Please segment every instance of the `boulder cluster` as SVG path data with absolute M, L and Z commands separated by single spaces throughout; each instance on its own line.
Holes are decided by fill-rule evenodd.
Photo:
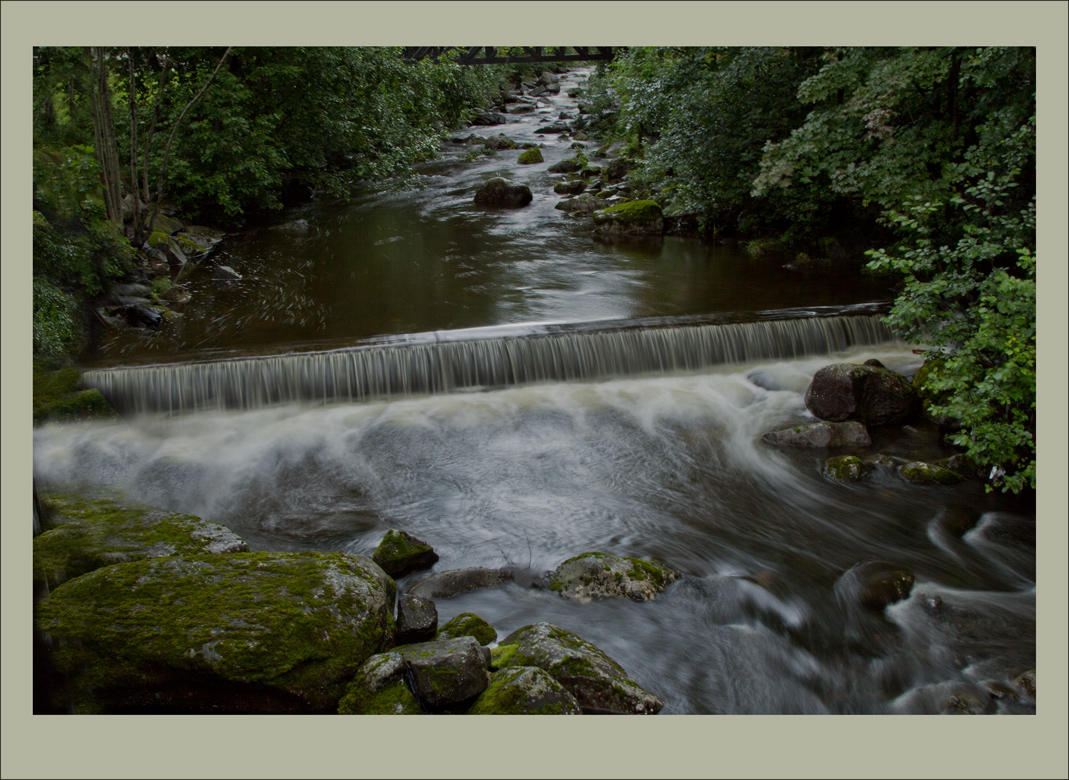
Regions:
M 521 627 L 499 641 L 495 628 L 474 613 L 463 613 L 440 625 L 436 601 L 476 589 L 502 586 L 514 580 L 511 570 L 476 568 L 433 573 L 398 593 L 397 579 L 434 566 L 439 557 L 429 545 L 401 530 L 389 529 L 371 557 L 337 552 L 250 552 L 247 543 L 223 526 L 104 493 L 88 496 L 49 494 L 34 543 L 35 628 L 42 657 L 34 670 L 50 711 L 82 713 L 567 714 L 600 713 L 655 714 L 665 704 L 629 677 L 621 666 L 596 646 L 558 626 L 544 622 Z M 641 601 L 654 597 L 682 575 L 659 562 L 588 552 L 568 560 L 536 584 L 569 599 L 624 598 Z
M 821 422 L 808 422 L 763 434 L 762 440 L 769 445 L 849 450 L 825 460 L 822 474 L 830 480 L 847 483 L 857 482 L 877 470 L 891 470 L 905 481 L 918 485 L 951 485 L 977 475 L 975 466 L 964 456 L 959 454 L 932 463 L 870 452 L 873 442 L 869 429 L 901 427 L 915 422 L 924 416 L 918 378 L 910 379 L 885 367 L 878 360 L 872 359 L 862 364 L 838 363 L 823 367 L 814 376 L 805 394 L 806 409 Z

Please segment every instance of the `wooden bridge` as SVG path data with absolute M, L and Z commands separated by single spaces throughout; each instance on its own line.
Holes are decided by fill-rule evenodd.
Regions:
M 437 60 L 448 52 L 455 52 L 455 60 L 458 64 L 469 65 L 486 65 L 495 64 L 600 61 L 611 61 L 615 55 L 614 47 L 504 47 L 478 46 L 476 47 L 404 47 L 402 57 L 406 63 L 414 63 L 424 59 Z

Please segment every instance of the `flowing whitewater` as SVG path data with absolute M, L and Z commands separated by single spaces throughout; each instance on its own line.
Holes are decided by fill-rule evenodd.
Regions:
M 890 292 L 880 281 L 859 276 L 801 277 L 775 266 L 759 269 L 734 247 L 668 237 L 660 244 L 629 247 L 595 242 L 586 224 L 556 212 L 549 165 L 571 154 L 570 142 L 536 134 L 539 124 L 576 105 L 566 93 L 584 74 L 577 72 L 535 112 L 479 132 L 544 143 L 545 166 L 516 166 L 516 151 L 465 161 L 462 146 L 445 144 L 445 159 L 421 167 L 422 189 L 395 192 L 373 187 L 352 201 L 315 203 L 286 216 L 308 221 L 305 233 L 265 230 L 227 238 L 214 261 L 237 268 L 244 280 L 222 287 L 201 267 L 180 280 L 193 297 L 165 332 L 111 334 L 86 377 L 125 413 L 116 423 L 45 425 L 34 430 L 34 472 L 42 492 L 73 484 L 117 488 L 134 499 L 230 526 L 256 550 L 337 550 L 369 555 L 390 527 L 429 541 L 441 557 L 434 571 L 476 566 L 512 568 L 512 583 L 436 602 L 441 622 L 474 611 L 503 635 L 531 622 L 550 621 L 597 644 L 666 704 L 663 714 L 931 713 L 955 701 L 986 712 L 1017 712 L 1008 681 L 1035 665 L 1035 507 L 966 482 L 950 487 L 916 487 L 881 469 L 859 484 L 837 484 L 821 476 L 826 452 L 775 448 L 762 443 L 762 433 L 813 419 L 802 402 L 806 387 L 823 364 L 873 359 L 910 376 L 921 360 L 878 322 Z M 568 601 L 535 585 L 542 573 L 588 550 L 659 559 L 686 575 L 653 602 Z M 917 579 L 910 597 L 876 614 L 856 604 L 855 574 L 872 561 L 910 570 Z M 873 432 L 873 452 L 932 461 L 950 454 L 927 423 Z M 528 208 L 506 212 L 473 207 L 474 187 L 499 174 L 530 184 L 536 196 Z M 401 590 L 422 574 L 400 579 Z

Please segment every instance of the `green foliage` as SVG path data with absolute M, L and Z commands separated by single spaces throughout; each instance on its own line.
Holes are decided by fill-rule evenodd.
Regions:
M 58 357 L 77 353 L 84 344 L 84 334 L 78 315 L 77 301 L 71 296 L 63 292 L 42 277 L 33 277 L 33 354 L 41 356 Z

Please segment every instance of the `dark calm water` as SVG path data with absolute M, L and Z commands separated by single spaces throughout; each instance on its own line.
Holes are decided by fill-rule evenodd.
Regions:
M 1034 703 L 990 693 L 1035 665 L 1035 510 L 970 483 L 921 489 L 883 471 L 856 485 L 833 484 L 820 475 L 824 453 L 777 450 L 761 443 L 761 433 L 809 419 L 802 396 L 814 372 L 829 362 L 876 359 L 909 375 L 920 365 L 908 344 L 879 339 L 831 351 L 592 379 L 352 402 L 278 404 L 247 410 L 214 409 L 174 416 L 140 415 L 112 424 L 47 426 L 34 430 L 34 471 L 44 487 L 80 481 L 123 488 L 136 499 L 224 523 L 261 550 L 341 550 L 370 555 L 388 528 L 403 529 L 431 543 L 442 557 L 434 571 L 476 566 L 517 568 L 515 583 L 437 602 L 440 620 L 476 611 L 503 635 L 530 622 L 551 621 L 599 645 L 674 713 L 925 713 L 942 711 L 952 698 L 992 712 L 1034 711 Z M 127 334 L 107 342 L 98 364 L 111 366 L 339 348 L 378 338 L 492 326 L 543 327 L 548 323 L 596 323 L 654 317 L 670 331 L 672 318 L 886 301 L 890 292 L 864 279 L 803 277 L 753 264 L 733 250 L 677 238 L 641 248 L 598 244 L 585 223 L 556 212 L 548 164 L 569 154 L 567 142 L 535 136 L 539 114 L 518 123 L 475 131 L 545 141 L 546 165 L 517 167 L 514 150 L 474 163 L 459 158 L 463 147 L 447 145 L 447 158 L 421 168 L 422 191 L 373 190 L 347 203 L 319 203 L 286 216 L 308 220 L 307 235 L 265 229 L 227 240 L 216 260 L 245 275 L 236 287 L 216 288 L 204 268 L 187 279 L 194 296 L 178 321 L 154 336 Z M 687 575 L 655 601 L 576 603 L 530 585 L 538 576 L 574 555 L 593 550 L 660 559 Z M 906 568 L 917 577 L 911 597 L 876 615 L 858 607 L 850 584 L 854 566 L 875 561 Z M 893 456 L 936 459 L 950 454 L 925 424 L 874 433 L 874 449 Z M 478 182 L 502 174 L 532 185 L 534 204 L 519 211 L 478 210 L 470 200 Z M 566 85 L 545 117 L 571 108 Z

